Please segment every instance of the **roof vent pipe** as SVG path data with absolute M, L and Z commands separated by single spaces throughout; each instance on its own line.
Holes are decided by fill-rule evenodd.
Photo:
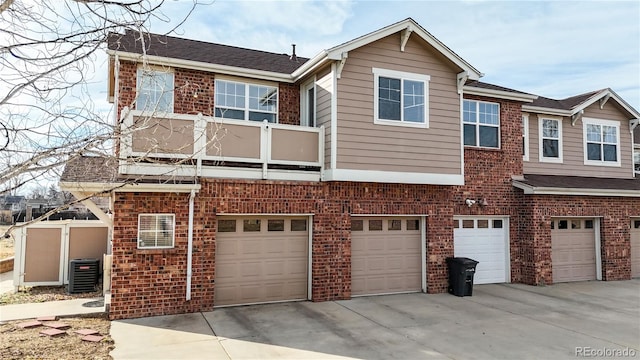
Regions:
M 292 44 L 292 55 L 290 56 L 290 60 L 298 62 L 296 61 L 298 61 L 296 53 L 296 44 Z

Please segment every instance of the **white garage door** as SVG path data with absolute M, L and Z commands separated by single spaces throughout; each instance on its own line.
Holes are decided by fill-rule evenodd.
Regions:
M 553 283 L 576 281 L 596 280 L 596 249 L 594 223 L 594 219 L 552 219 L 551 229 L 552 251 L 551 255 L 552 259 Z
M 631 222 L 631 232 L 630 236 L 631 240 L 631 269 L 632 277 L 640 277 L 640 219 L 633 219 Z
M 476 268 L 476 272 L 474 276 L 474 284 L 504 283 L 510 281 L 510 263 L 508 233 L 508 219 L 503 217 L 497 218 L 470 218 L 456 217 L 454 220 L 454 256 L 470 258 L 479 262 Z
M 417 292 L 421 290 L 422 278 L 422 248 L 421 223 L 420 218 L 394 217 L 386 217 L 382 218 L 352 218 L 352 230 L 351 234 L 352 242 L 352 296 L 409 292 Z
M 279 216 L 249 216 L 247 217 L 219 217 L 216 239 L 215 272 L 215 306 L 244 304 L 307 299 L 308 259 L 309 226 L 307 218 Z

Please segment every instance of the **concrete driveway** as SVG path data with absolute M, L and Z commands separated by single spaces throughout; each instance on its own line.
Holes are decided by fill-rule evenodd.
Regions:
M 247 306 L 217 309 L 213 312 L 148 318 L 112 322 L 111 335 L 115 342 L 115 349 L 111 354 L 115 360 L 126 359 L 330 359 L 350 358 L 373 359 L 436 359 L 443 358 L 466 359 L 552 359 L 617 355 L 640 359 L 640 279 L 630 281 L 569 283 L 543 287 L 510 284 L 474 286 L 474 296 L 461 298 L 446 294 L 407 294 L 356 298 L 352 300 L 318 303 L 302 302 Z

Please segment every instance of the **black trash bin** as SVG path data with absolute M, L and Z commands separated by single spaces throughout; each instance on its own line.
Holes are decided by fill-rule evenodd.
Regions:
M 448 292 L 456 296 L 472 296 L 473 288 L 473 279 L 478 261 L 464 257 L 455 257 L 446 259 L 449 271 L 449 281 Z

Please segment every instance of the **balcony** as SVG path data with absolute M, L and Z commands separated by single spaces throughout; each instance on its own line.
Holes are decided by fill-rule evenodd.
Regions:
M 120 140 L 120 156 L 119 173 L 125 175 L 183 176 L 191 177 L 196 176 L 226 178 L 319 181 L 323 169 L 324 129 L 299 126 L 216 118 L 201 115 L 169 114 L 151 114 L 125 108 L 122 112 Z

